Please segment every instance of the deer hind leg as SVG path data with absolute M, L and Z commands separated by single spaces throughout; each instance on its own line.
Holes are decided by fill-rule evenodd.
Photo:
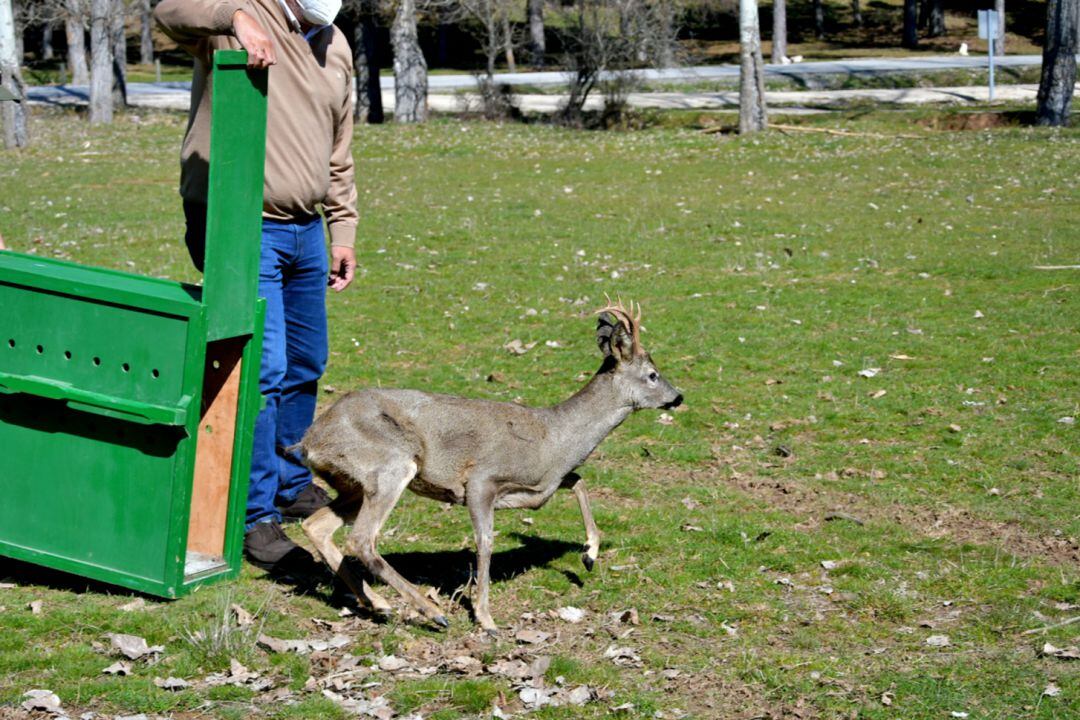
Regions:
M 570 473 L 565 478 L 562 487 L 571 487 L 577 499 L 584 524 L 586 535 L 586 543 L 581 556 L 583 564 L 587 570 L 591 572 L 598 557 L 600 534 L 594 520 L 586 487 L 583 479 L 575 473 Z
M 346 541 L 346 549 L 349 554 L 358 557 L 368 570 L 376 577 L 392 587 L 424 616 L 442 627 L 448 627 L 448 622 L 441 609 L 422 594 L 416 586 L 409 582 L 390 566 L 378 552 L 376 544 L 380 530 L 403 492 L 418 473 L 418 466 L 412 459 L 402 462 L 392 462 L 380 469 L 365 486 L 365 496 L 354 521 L 353 529 Z
M 392 606 L 380 595 L 371 588 L 366 581 L 356 578 L 344 560 L 343 554 L 333 542 L 333 534 L 356 514 L 361 505 L 363 497 L 360 491 L 348 495 L 342 494 L 329 505 L 319 510 L 304 521 L 302 526 L 305 533 L 319 554 L 329 567 L 345 584 L 354 595 L 365 600 L 375 612 L 386 615 L 392 613 Z

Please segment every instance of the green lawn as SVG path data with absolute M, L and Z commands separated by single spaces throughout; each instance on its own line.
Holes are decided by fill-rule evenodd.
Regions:
M 1061 420 L 1080 415 L 1080 271 L 1035 269 L 1080 263 L 1080 132 L 1017 128 L 959 134 L 922 130 L 932 111 L 815 117 L 804 122 L 857 134 L 775 132 L 751 138 L 701 133 L 691 115 L 645 131 L 608 133 L 439 120 L 422 127 L 357 128 L 361 272 L 355 288 L 331 298 L 331 361 L 324 400 L 365 385 L 410 386 L 532 404 L 551 403 L 571 394 L 599 364 L 590 313 L 608 292 L 643 303 L 646 348 L 688 400 L 667 425 L 656 412 L 641 412 L 615 431 L 584 468 L 603 538 L 599 567 L 587 574 L 577 558 L 583 533 L 573 496 L 560 493 L 541 511 L 498 514 L 492 609 L 505 634 L 492 644 L 478 639 L 463 603 L 449 598 L 468 576 L 472 543 L 466 512 L 409 496 L 390 518 L 380 547 L 405 574 L 438 586 L 453 624 L 445 634 L 401 620 L 376 625 L 365 615 L 339 620 L 343 600 L 326 584 L 302 594 L 247 567 L 240 582 L 125 613 L 126 593 L 0 559 L 0 639 L 0 718 L 32 688 L 54 690 L 69 714 L 348 717 L 317 685 L 347 653 L 369 665 L 387 653 L 439 671 L 419 677 L 375 671 L 363 693 L 427 718 L 490 717 L 491 705 L 521 710 L 516 686 L 500 675 L 455 675 L 441 661 L 465 654 L 489 665 L 517 651 L 552 658 L 545 677 L 593 687 L 602 696 L 581 708 L 544 708 L 537 718 L 601 717 L 626 704 L 625 717 L 737 717 L 1070 718 L 1080 714 L 1078 663 L 1038 654 L 1045 642 L 1064 648 L 1080 643 L 1080 623 L 1023 635 L 1080 615 L 1080 429 Z M 196 280 L 182 247 L 182 220 L 175 188 L 182 116 L 131 113 L 103 130 L 60 114 L 37 117 L 34 148 L 0 154 L 0 230 L 12 249 L 182 280 Z M 218 628 L 229 603 L 241 603 L 278 638 L 330 637 L 325 621 L 340 622 L 353 643 L 327 657 L 266 652 L 233 625 L 228 647 L 191 637 Z M 127 678 L 101 674 L 116 659 L 94 648 L 109 632 L 128 632 L 166 647 L 158 665 L 137 661 Z M 232 657 L 271 680 L 269 689 L 201 685 L 207 674 L 227 670 Z M 514 643 L 521 627 L 552 634 L 540 649 Z M 631 648 L 641 661 L 619 666 L 603 655 L 610 646 Z M 168 676 L 197 684 L 175 693 L 154 685 Z M 578 625 L 554 615 L 564 605 L 587 611 Z M 519 357 L 502 348 L 514 338 L 537 346 Z M 611 618 L 634 607 L 640 626 Z

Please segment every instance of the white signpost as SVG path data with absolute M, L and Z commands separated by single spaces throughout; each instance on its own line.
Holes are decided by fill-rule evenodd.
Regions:
M 978 38 L 988 40 L 989 82 L 989 99 L 992 103 L 994 99 L 994 55 L 995 57 L 994 45 L 999 21 L 998 14 L 995 10 L 978 10 Z

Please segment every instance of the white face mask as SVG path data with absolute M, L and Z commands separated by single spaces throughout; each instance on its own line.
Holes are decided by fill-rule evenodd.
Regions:
M 316 26 L 323 26 L 331 24 L 341 10 L 342 0 L 297 0 L 302 11 L 303 19 L 309 23 Z

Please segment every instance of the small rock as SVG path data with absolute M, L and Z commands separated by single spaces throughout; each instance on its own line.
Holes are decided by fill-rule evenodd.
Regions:
M 48 690 L 40 689 L 35 689 L 24 693 L 23 697 L 27 698 L 22 704 L 23 709 L 30 711 L 42 711 L 54 714 L 62 714 L 60 698 L 54 693 Z
M 585 611 L 579 608 L 568 606 L 566 607 L 558 608 L 558 616 L 563 620 L 572 624 L 576 624 L 582 621 L 585 616 Z
M 159 678 L 153 678 L 154 685 L 160 688 L 171 691 L 177 691 L 189 688 L 191 684 L 181 678 L 169 677 L 165 679 Z
M 550 638 L 550 633 L 538 630 L 528 629 L 524 629 L 519 631 L 515 634 L 515 638 L 518 642 L 526 644 L 539 644 L 544 642 Z
M 951 641 L 948 635 L 932 635 L 926 638 L 925 643 L 932 647 L 945 647 L 951 645 Z

